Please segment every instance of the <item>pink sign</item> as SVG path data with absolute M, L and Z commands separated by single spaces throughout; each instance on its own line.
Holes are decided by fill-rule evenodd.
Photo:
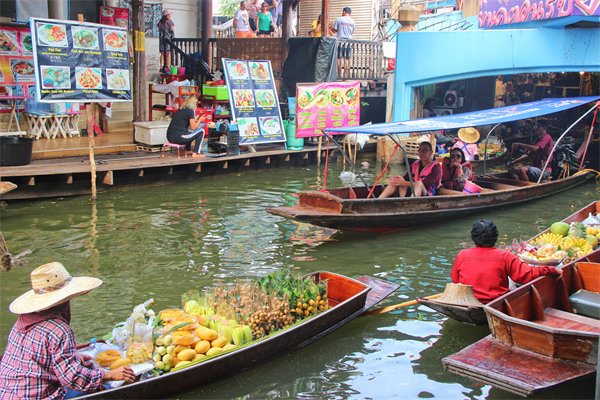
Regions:
M 323 129 L 358 126 L 360 122 L 360 82 L 355 81 L 351 82 L 333 82 L 313 84 L 298 84 L 296 97 L 297 101 L 296 113 L 296 137 L 311 137 L 323 135 Z

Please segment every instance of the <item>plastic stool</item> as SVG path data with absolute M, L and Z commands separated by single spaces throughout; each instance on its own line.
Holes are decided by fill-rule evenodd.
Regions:
M 173 148 L 177 148 L 177 156 L 179 160 L 180 158 L 180 150 L 181 148 L 184 152 L 184 157 L 188 157 L 185 151 L 185 145 L 178 144 L 167 142 L 162 145 L 162 153 L 161 157 L 164 157 L 165 147 L 169 147 L 172 155 L 172 152 Z

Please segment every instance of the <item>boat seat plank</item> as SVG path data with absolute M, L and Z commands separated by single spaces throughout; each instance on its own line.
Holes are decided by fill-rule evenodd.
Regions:
M 365 284 L 369 286 L 371 289 L 367 296 L 367 298 L 365 306 L 365 310 L 368 310 L 385 298 L 390 294 L 399 288 L 399 285 L 394 284 L 390 282 L 366 275 L 363 275 L 354 279 Z
M 575 268 L 577 269 L 581 277 L 584 289 L 594 292 L 600 292 L 600 263 L 581 262 L 576 264 Z
M 490 335 L 450 356 L 444 358 L 442 362 L 446 370 L 502 389 L 521 396 L 528 396 L 572 380 L 596 373 L 596 366 L 559 359 L 554 359 L 506 345 Z
M 544 310 L 544 320 L 533 321 L 542 325 L 557 328 L 582 331 L 600 334 L 600 320 L 560 310 L 550 307 L 549 307 Z

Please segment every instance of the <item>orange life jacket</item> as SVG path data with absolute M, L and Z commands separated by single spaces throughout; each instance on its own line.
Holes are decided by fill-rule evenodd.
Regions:
M 454 176 L 451 176 L 451 165 L 450 167 L 451 162 L 450 158 L 447 157 L 443 159 L 442 166 L 442 173 L 441 184 L 445 187 L 451 190 L 456 190 L 455 188 L 458 183 L 457 177 L 458 173 L 458 167 L 455 171 Z M 467 166 L 471 172 L 472 177 L 472 167 L 471 162 L 467 161 L 460 166 Z
M 438 163 L 434 161 L 429 164 L 419 172 L 420 160 L 416 160 L 411 166 L 411 170 L 412 176 L 414 181 L 421 181 L 425 179 L 431 172 L 433 167 Z M 434 183 L 432 186 L 426 187 L 427 192 L 429 196 L 435 196 L 437 187 L 441 184 L 441 180 Z

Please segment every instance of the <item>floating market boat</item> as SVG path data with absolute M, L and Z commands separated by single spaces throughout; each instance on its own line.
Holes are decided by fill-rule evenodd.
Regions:
M 192 389 L 213 382 L 219 378 L 232 375 L 247 369 L 260 362 L 294 351 L 315 341 L 345 324 L 363 313 L 393 292 L 398 286 L 379 279 L 367 276 L 361 276 L 355 279 L 329 272 L 316 272 L 308 276 L 316 283 L 325 281 L 327 286 L 327 297 L 330 309 L 299 322 L 285 329 L 277 331 L 267 336 L 205 360 L 159 376 L 79 397 L 83 399 L 148 398 L 163 398 L 174 393 Z
M 445 303 L 438 298 L 434 299 L 416 298 L 418 302 L 443 314 L 460 322 L 476 325 L 488 325 L 488 320 L 484 310 L 484 306 L 468 305 L 469 306 Z M 566 223 L 579 222 L 583 221 L 590 213 L 595 214 L 600 213 L 600 201 L 589 204 L 561 221 Z M 532 240 L 550 231 L 548 229 L 528 240 Z M 580 260 L 574 260 L 565 266 L 570 267 Z
M 521 396 L 529 396 L 571 381 L 595 374 L 597 369 L 600 329 L 600 248 L 577 261 L 565 266 L 561 277 L 543 276 L 510 292 L 487 304 L 484 309 L 488 317 L 491 335 L 442 360 L 445 370 L 483 382 Z M 565 222 L 580 221 L 591 212 L 600 213 L 600 202 L 596 201 L 569 217 Z
M 517 204 L 568 190 L 592 178 L 592 174 L 583 172 L 552 181 L 536 183 L 512 180 L 509 174 L 485 174 L 473 180 L 484 190 L 473 195 L 444 189 L 439 190 L 439 195 L 419 198 L 402 198 L 394 197 L 378 199 L 385 186 L 379 185 L 370 188 L 363 178 L 364 186 L 359 186 L 329 189 L 320 191 L 316 190 L 301 191 L 297 193 L 298 201 L 296 206 L 268 208 L 267 212 L 297 221 L 342 230 L 382 232 L 434 224 L 450 219 Z M 446 129 L 457 129 L 463 127 L 496 124 L 553 113 L 596 101 L 599 97 L 581 97 L 579 98 L 547 99 L 530 103 L 455 115 L 382 124 L 365 125 L 358 127 L 329 129 L 324 131 L 332 134 L 347 133 L 363 133 L 377 135 L 390 135 Z M 596 103 L 585 115 L 595 108 Z

